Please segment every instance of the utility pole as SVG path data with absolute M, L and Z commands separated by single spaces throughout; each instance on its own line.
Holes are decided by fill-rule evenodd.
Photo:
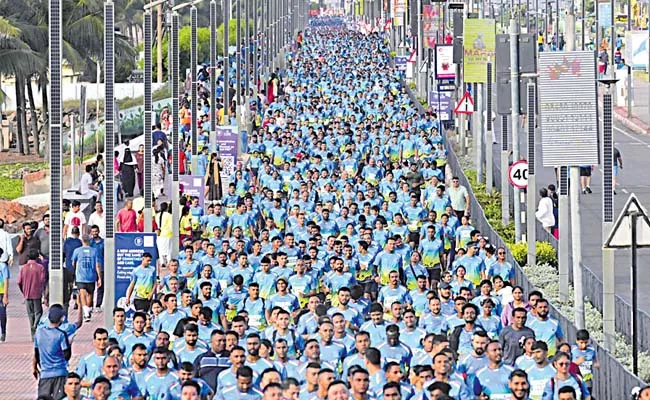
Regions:
M 508 126 L 509 128 L 508 114 L 503 114 L 501 117 L 501 128 L 502 132 L 500 165 L 501 175 L 502 215 L 502 221 L 503 225 L 507 225 L 510 220 L 510 186 L 508 180 L 508 171 L 509 165 L 508 152 Z
M 172 246 L 172 254 L 175 255 L 179 253 L 180 211 L 178 205 L 180 204 L 179 183 L 179 146 L 180 148 L 179 133 L 179 43 L 178 38 L 180 19 L 178 12 L 173 9 L 172 14 L 171 43 L 172 59 L 170 71 L 171 75 L 170 79 L 172 87 L 172 130 L 171 134 L 172 140 L 172 186 L 171 201 L 173 231 Z M 227 85 L 225 91 L 227 93 Z
M 603 191 L 602 195 L 603 219 L 602 232 L 603 244 L 606 241 L 614 225 L 613 206 L 614 201 L 613 196 L 613 166 L 614 162 L 613 155 L 613 99 L 612 92 L 616 83 L 615 76 L 606 82 L 607 90 L 603 97 L 603 134 L 602 145 L 603 151 L 602 155 L 603 165 L 602 183 Z M 604 347 L 614 353 L 616 343 L 615 328 L 615 282 L 614 249 L 603 246 L 602 253 L 603 285 L 603 319 Z
M 510 25 L 510 52 L 511 74 L 511 119 L 513 162 L 520 160 L 519 135 L 519 73 L 518 46 L 519 26 L 514 14 L 511 14 Z M 519 241 L 522 239 L 521 214 L 521 199 L 520 188 L 514 187 L 514 210 L 515 232 L 515 241 Z
M 63 11 L 62 0 L 49 0 L 49 51 L 50 89 L 49 158 L 51 170 L 50 175 L 50 225 L 51 231 L 49 243 L 49 300 L 50 304 L 63 304 L 63 294 L 64 276 L 62 250 L 62 158 L 63 151 L 61 139 L 62 129 L 62 103 L 61 99 L 62 87 L 62 17 Z M 112 190 L 106 197 L 107 201 L 112 201 Z M 111 214 L 107 214 L 107 220 L 112 220 Z M 108 132 L 108 117 L 107 119 L 107 134 Z M 0 142 L 5 140 L 0 136 Z M 2 120 L 0 112 L 0 125 Z
M 632 107 L 633 91 L 632 68 L 632 60 L 626 60 L 627 68 L 627 114 L 628 118 L 632 118 Z M 631 20 L 632 16 L 631 11 L 631 0 L 628 0 L 627 5 L 627 31 L 630 32 L 632 31 Z M 648 51 L 650 54 L 650 48 L 648 48 L 649 44 L 647 44 Z M 650 69 L 650 63 L 649 65 L 649 71 Z M 614 12 L 611 14 L 614 15 Z M 647 28 L 650 30 L 650 27 Z M 614 43 L 614 40 L 611 41 Z M 648 4 L 650 5 L 650 1 Z
M 114 22 L 114 3 L 109 0 L 104 3 L 104 44 L 105 98 L 104 106 L 105 118 L 105 129 L 104 146 L 107 164 L 105 175 L 105 190 L 107 194 L 105 200 L 106 229 L 104 247 L 105 260 L 104 271 L 105 299 L 104 322 L 105 326 L 112 326 L 112 312 L 115 305 L 115 260 L 114 253 L 115 249 L 114 228 L 115 215 L 114 176 L 112 162 L 114 158 L 115 129 L 114 74 L 114 43 L 115 39 Z M 50 114 L 55 110 L 51 107 Z M 55 222 L 53 215 L 51 221 Z
M 230 117 L 229 113 L 230 101 L 230 73 L 229 50 L 229 36 L 230 14 L 230 0 L 223 0 L 224 30 L 223 46 L 224 78 L 223 96 L 224 118 L 223 125 L 230 125 Z
M 153 232 L 152 222 L 153 214 L 151 177 L 152 145 L 152 116 L 153 112 L 152 107 L 152 34 L 152 16 L 151 9 L 147 8 L 144 12 L 144 98 L 144 136 L 145 154 L 143 162 L 144 164 L 144 188 L 139 189 L 144 192 L 144 200 L 145 204 L 143 212 L 144 218 L 144 232 Z
M 486 191 L 491 194 L 492 192 L 494 184 L 493 183 L 493 142 L 492 99 L 492 88 L 493 90 L 492 75 L 493 65 L 491 61 L 487 65 L 487 79 L 486 90 L 487 94 L 485 98 L 486 106 L 486 133 L 485 137 L 486 157 Z
M 570 176 L 571 225 L 572 239 L 573 273 L 574 295 L 574 323 L 579 330 L 585 328 L 585 320 L 582 269 L 581 236 L 580 199 L 580 180 L 579 167 L 571 165 Z M 576 36 L 575 27 L 575 17 L 573 3 L 572 1 L 566 17 L 566 51 L 570 52 L 575 50 L 575 40 Z
M 527 241 L 528 247 L 527 262 L 529 266 L 534 267 L 537 265 L 536 258 L 536 219 L 534 215 L 536 199 L 536 178 L 535 169 L 536 158 L 535 129 L 536 121 L 535 117 L 536 103 L 536 88 L 534 78 L 530 77 L 527 87 L 527 119 L 528 155 L 527 159 L 528 165 L 528 185 L 526 194 L 527 196 Z
M 560 302 L 565 303 L 569 302 L 569 275 L 570 261 L 569 256 L 570 252 L 569 239 L 569 218 L 570 214 L 569 209 L 570 205 L 569 196 L 569 167 L 563 166 L 558 168 L 559 174 L 559 207 L 558 216 L 559 221 L 558 225 L 559 231 L 558 255 L 559 283 L 559 292 Z

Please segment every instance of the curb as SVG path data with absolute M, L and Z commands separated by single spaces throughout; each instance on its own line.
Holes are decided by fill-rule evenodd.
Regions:
M 650 125 L 644 121 L 634 116 L 631 118 L 627 118 L 627 108 L 615 106 L 614 109 L 614 118 L 620 123 L 635 133 L 645 135 L 650 135 Z

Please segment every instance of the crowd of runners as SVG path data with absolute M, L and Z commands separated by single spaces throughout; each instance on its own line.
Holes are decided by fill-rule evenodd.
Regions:
M 170 236 L 164 235 L 156 264 L 147 252 L 132 274 L 125 307 L 113 309 L 114 324 L 93 331 L 94 351 L 83 355 L 75 366 L 68 365 L 75 334 L 89 313 L 80 313 L 77 321 L 67 320 L 68 305 L 51 305 L 35 335 L 34 376 L 38 378 L 40 399 L 126 399 L 309 400 L 538 399 L 549 400 L 588 399 L 598 361 L 588 331 L 580 330 L 574 343 L 567 343 L 558 321 L 550 314 L 548 301 L 537 291 L 527 293 L 516 283 L 514 267 L 507 261 L 505 249 L 493 246 L 472 224 L 468 192 L 446 165 L 445 131 L 434 112 L 419 114 L 392 66 L 384 33 L 363 34 L 349 28 L 341 17 L 314 18 L 268 86 L 262 85 L 267 101 L 257 101 L 257 122 L 249 136 L 248 153 L 217 200 L 201 207 L 194 198 L 182 199 L 180 253 L 170 254 Z M 101 279 L 100 256 L 92 244 L 102 241 L 96 224 L 91 237 L 83 235 L 71 261 L 82 292 L 92 291 Z M 171 205 L 157 205 L 156 218 L 158 230 L 170 229 Z M 76 296 L 78 307 L 90 311 L 90 296 Z

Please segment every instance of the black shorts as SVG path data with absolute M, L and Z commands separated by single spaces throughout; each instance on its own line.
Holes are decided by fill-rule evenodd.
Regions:
M 592 173 L 592 168 L 590 167 L 581 167 L 579 168 L 580 176 L 583 177 L 590 177 Z
M 58 400 L 65 397 L 64 388 L 67 377 L 65 376 L 58 376 L 60 377 L 46 378 L 41 378 L 38 383 L 38 396 L 49 396 L 54 399 Z
M 95 288 L 95 284 L 93 281 L 92 283 L 88 282 L 77 282 L 76 285 L 79 290 L 84 290 L 90 294 L 91 296 L 94 294 Z

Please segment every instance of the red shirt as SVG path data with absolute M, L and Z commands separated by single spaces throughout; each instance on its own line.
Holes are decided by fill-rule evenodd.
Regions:
M 119 221 L 119 232 L 136 232 L 136 213 L 134 209 L 128 210 L 122 208 L 117 215 L 117 221 Z
M 44 291 L 46 280 L 46 276 L 45 267 L 34 260 L 29 260 L 25 265 L 21 266 L 17 283 L 25 299 L 41 299 Z

